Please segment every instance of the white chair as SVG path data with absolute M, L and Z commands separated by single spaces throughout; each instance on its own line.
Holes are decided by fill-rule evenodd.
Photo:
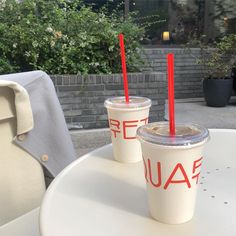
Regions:
M 3 236 L 40 236 L 38 221 L 39 217 L 39 208 L 36 208 L 31 211 L 7 223 L 0 227 L 0 235 Z
M 13 140 L 16 135 L 16 116 L 14 102 L 14 93 L 9 87 L 0 87 L 0 235 L 18 235 L 19 236 L 35 235 L 38 222 L 37 218 L 38 210 L 33 210 L 38 207 L 39 207 L 45 191 L 45 182 L 42 165 L 27 152 L 16 145 Z M 13 227 L 16 231 L 9 231 L 9 234 L 5 231 Z M 22 229 L 17 232 L 20 227 Z M 23 218 L 22 215 L 26 215 Z

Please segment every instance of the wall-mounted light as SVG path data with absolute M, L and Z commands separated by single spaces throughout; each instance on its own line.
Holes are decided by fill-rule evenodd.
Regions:
M 162 40 L 166 42 L 170 41 L 170 35 L 169 31 L 164 31 L 162 34 Z

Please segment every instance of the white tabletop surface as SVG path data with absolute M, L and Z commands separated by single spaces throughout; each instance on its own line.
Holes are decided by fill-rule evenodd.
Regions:
M 124 164 L 114 161 L 112 155 L 112 145 L 107 145 L 84 156 L 73 163 L 69 166 L 59 175 L 55 179 L 47 191 L 41 206 L 40 217 L 40 228 L 42 236 L 90 236 L 94 235 L 105 236 L 121 236 L 126 235 L 133 236 L 155 236 L 159 235 L 170 236 L 211 236 L 224 235 L 231 236 L 236 235 L 236 130 L 225 130 L 210 130 L 211 136 L 211 140 L 206 147 L 199 188 L 196 209 L 194 218 L 190 221 L 186 223 L 178 225 L 170 225 L 159 223 L 151 218 L 148 211 L 147 200 L 145 188 L 145 181 L 142 162 L 131 164 Z

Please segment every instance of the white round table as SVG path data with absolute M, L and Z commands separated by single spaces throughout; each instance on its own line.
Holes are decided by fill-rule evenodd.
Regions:
M 178 225 L 170 225 L 159 223 L 151 218 L 148 211 L 147 200 L 145 188 L 145 181 L 142 162 L 131 164 L 124 164 L 114 161 L 112 155 L 112 146 L 108 145 L 94 151 L 77 160 L 69 166 L 57 176 L 47 191 L 43 200 L 40 212 L 40 230 L 42 236 L 92 236 L 96 235 L 103 236 L 121 236 L 125 235 L 134 236 L 155 236 L 159 235 L 172 236 L 210 236 L 225 235 L 230 236 L 236 235 L 236 130 L 214 130 L 210 130 L 211 140 L 206 147 L 202 169 L 195 214 L 193 219 L 186 223 Z

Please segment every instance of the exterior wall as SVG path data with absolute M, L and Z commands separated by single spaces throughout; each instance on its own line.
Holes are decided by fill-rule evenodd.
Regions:
M 130 95 L 143 96 L 149 97 L 153 103 L 150 112 L 150 121 L 159 121 L 164 120 L 165 106 L 165 101 L 167 97 L 166 66 L 166 53 L 173 52 L 175 56 L 175 98 L 178 99 L 203 97 L 202 86 L 203 70 L 202 66 L 196 64 L 196 59 L 200 54 L 200 49 L 191 49 L 191 51 L 181 48 L 145 48 L 142 53 L 142 57 L 145 63 L 141 69 L 144 73 L 132 73 L 128 75 Z M 85 76 L 75 75 L 52 75 L 51 77 L 54 83 L 69 128 L 74 129 L 78 128 L 80 129 L 103 128 L 108 126 L 106 109 L 104 107 L 104 100 L 109 97 L 116 96 L 123 96 L 123 82 L 121 74 L 113 74 L 111 75 L 89 75 Z
M 161 72 L 166 73 L 166 57 L 167 53 L 173 52 L 175 57 L 175 98 L 179 99 L 203 97 L 202 88 L 202 80 L 204 75 L 202 66 L 196 63 L 197 58 L 199 58 L 200 54 L 200 49 L 194 48 L 189 50 L 182 48 L 145 48 L 142 53 L 142 57 L 145 63 L 142 69 L 144 71 L 150 71 Z
M 72 75 L 51 75 L 51 79 L 53 80 L 59 100 L 62 106 L 69 129 L 81 128 L 82 129 L 101 128 L 108 127 L 107 116 L 107 112 L 103 105 L 106 98 L 114 96 L 123 96 L 123 82 L 121 74 L 113 74 L 111 75 L 90 75 L 86 76 Z M 130 95 L 149 97 L 152 101 L 152 106 L 150 112 L 149 121 L 157 121 L 164 120 L 165 102 L 167 98 L 167 86 L 165 73 L 158 73 L 148 72 L 146 73 L 139 73 L 129 74 L 129 89 Z
M 204 27 L 205 25 L 204 33 L 207 37 L 208 40 L 213 40 L 217 37 L 224 35 L 226 33 L 235 33 L 235 29 L 234 24 L 235 26 L 236 10 L 236 1 L 230 0 L 212 0 L 210 1 L 205 1 L 205 20 Z

